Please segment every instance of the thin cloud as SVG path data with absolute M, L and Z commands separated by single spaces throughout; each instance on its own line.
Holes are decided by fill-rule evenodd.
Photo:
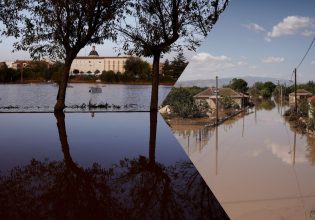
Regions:
M 284 62 L 285 59 L 282 57 L 277 57 L 269 56 L 271 57 L 267 57 L 262 60 L 262 62 L 268 64 L 275 63 L 279 63 Z
M 261 26 L 255 23 L 250 23 L 245 25 L 244 26 L 249 30 L 254 31 L 258 33 L 267 31 Z
M 192 57 L 194 58 L 191 58 L 195 61 L 201 62 L 208 61 L 226 61 L 230 60 L 230 58 L 226 56 L 223 55 L 219 56 L 214 56 L 208 53 L 199 53 Z
M 185 70 L 185 71 L 181 76 L 180 81 L 191 80 L 197 80 L 213 78 L 216 74 L 222 76 L 222 73 L 225 73 L 223 77 L 230 77 L 235 76 L 235 70 L 239 68 L 246 68 L 248 64 L 245 57 L 241 57 L 236 60 L 233 59 L 224 55 L 212 55 L 208 53 L 199 53 L 193 57 L 189 64 Z
M 315 23 L 314 18 L 309 17 L 297 16 L 289 16 L 285 18 L 281 21 L 281 22 L 274 26 L 273 25 L 272 31 L 267 34 L 268 38 L 274 38 L 283 36 L 296 35 L 302 35 L 306 36 L 312 34 L 315 30 Z
M 315 60 L 310 63 L 310 64 L 315 65 Z
M 301 34 L 306 37 L 313 36 L 315 36 L 315 31 L 307 30 L 306 30 L 301 33 Z

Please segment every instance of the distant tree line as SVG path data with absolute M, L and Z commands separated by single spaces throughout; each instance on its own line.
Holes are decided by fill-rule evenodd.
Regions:
M 248 94 L 254 98 L 259 98 L 257 97 L 266 98 L 270 98 L 273 94 L 277 86 L 272 82 L 271 81 L 263 82 L 256 82 L 253 86 L 249 87 L 248 88 L 248 84 L 244 79 L 238 78 L 233 78 L 228 85 L 224 85 L 223 87 L 230 88 L 238 92 Z
M 113 83 L 126 82 L 148 82 L 152 80 L 152 69 L 151 65 L 147 62 L 138 57 L 131 57 L 126 60 L 124 67 L 125 69 L 125 73 L 111 71 L 103 71 L 100 78 L 103 82 Z M 180 52 L 170 62 L 167 58 L 162 65 L 162 70 L 160 74 L 160 81 L 163 82 L 175 83 L 179 77 L 186 67 L 188 63 L 182 52 Z
M 258 82 L 254 83 L 251 87 L 248 87 L 248 85 L 246 81 L 242 79 L 238 78 L 233 78 L 228 85 L 224 85 L 223 87 L 228 87 L 236 91 L 248 94 L 255 98 L 256 97 L 266 98 L 270 98 L 272 96 L 279 96 L 282 88 L 282 92 L 283 96 L 287 96 L 291 93 L 294 92 L 294 84 L 287 86 L 283 84 L 276 85 L 276 84 L 270 81 L 264 82 Z M 304 89 L 311 93 L 315 95 L 315 85 L 314 81 L 309 81 L 306 83 L 298 84 L 296 89 Z
M 14 83 L 21 82 L 22 77 L 24 81 L 40 81 L 44 82 L 50 80 L 57 82 L 59 82 L 63 69 L 64 65 L 60 62 L 57 62 L 53 64 L 48 64 L 47 62 L 43 61 L 33 61 L 28 63 L 28 65 L 22 68 L 15 69 L 11 68 L 10 68 L 4 63 L 1 64 L 0 69 L 0 83 Z

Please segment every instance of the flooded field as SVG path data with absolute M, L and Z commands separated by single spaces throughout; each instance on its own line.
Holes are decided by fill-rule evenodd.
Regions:
M 93 109 L 93 111 L 148 111 L 150 105 L 151 85 L 122 85 L 98 84 L 96 85 L 103 91 L 100 93 L 89 93 L 90 88 L 97 86 L 94 84 L 69 84 L 66 97 L 66 104 L 68 107 L 65 111 L 90 111 L 88 104 L 90 103 L 98 105 L 107 103 L 109 107 L 100 109 Z M 56 95 L 58 91 L 58 87 L 53 84 L 27 84 L 3 85 L 0 85 L 0 112 L 52 112 L 56 101 Z M 171 89 L 171 86 L 159 86 L 159 99 L 161 103 Z
M 66 114 L 36 113 L 0 113 L 0 219 L 229 219 L 226 214 L 181 147 L 162 118 L 156 113 L 70 113 Z
M 302 219 L 308 220 L 315 219 L 315 137 L 296 133 L 281 115 L 286 110 L 272 101 L 268 103 L 263 103 L 254 110 L 250 114 L 227 121 L 216 129 L 193 125 L 189 126 L 171 125 L 173 132 L 198 170 L 205 180 L 231 219 L 240 220 L 278 220 L 283 219 L 298 220 Z

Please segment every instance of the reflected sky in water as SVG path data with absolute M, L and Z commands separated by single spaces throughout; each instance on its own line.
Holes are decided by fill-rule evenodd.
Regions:
M 147 113 L 97 113 L 93 114 L 85 113 L 58 114 L 40 113 L 1 113 L 0 118 L 0 219 L 32 219 L 36 218 L 51 219 L 76 219 L 81 218 L 88 219 L 229 219 L 206 184 L 192 164 L 164 121 L 158 114 L 157 122 L 153 114 Z M 154 136 L 157 127 L 156 140 L 149 142 Z
M 173 131 L 198 170 L 222 205 L 231 219 L 253 220 L 268 219 L 274 220 L 287 219 L 315 219 L 315 137 L 295 133 L 281 115 L 284 109 L 272 102 L 268 104 L 264 102 L 262 106 L 257 107 L 257 111 L 253 110 L 250 114 L 227 121 L 216 129 L 200 127 L 194 128 L 174 126 Z
M 125 157 L 129 158 L 147 154 L 149 142 L 149 113 L 95 113 L 93 118 L 89 113 L 75 113 L 71 114 L 66 114 L 65 122 L 67 130 L 68 141 L 71 148 L 71 153 L 74 160 L 83 166 L 89 166 L 96 162 L 105 166 L 109 166 L 114 163 Z M 27 163 L 31 157 L 42 159 L 46 157 L 50 159 L 62 159 L 63 155 L 59 148 L 60 144 L 56 122 L 54 114 L 44 113 L 37 114 L 29 113 L 17 114 L 13 113 L 3 114 L 0 114 L 0 122 L 1 157 L 0 162 L 2 170 L 6 167 L 10 168 L 15 165 L 19 165 L 23 160 Z M 169 129 L 165 124 L 163 120 L 159 120 L 158 126 L 156 159 L 164 164 L 169 165 L 186 157 L 185 153 L 178 144 Z M 12 158 L 18 157 L 18 160 Z
M 104 84 L 87 84 L 68 84 L 71 85 L 67 88 L 66 101 L 66 105 L 70 107 L 65 109 L 68 111 L 88 111 L 88 109 L 74 108 L 78 105 L 86 104 L 87 106 L 90 103 L 94 104 L 107 103 L 112 106 L 113 105 L 120 106 L 120 108 L 94 109 L 96 111 L 148 111 L 150 104 L 151 85 L 126 85 Z M 0 112 L 35 112 L 39 111 L 50 112 L 52 111 L 56 101 L 56 95 L 59 88 L 53 84 L 18 84 L 0 85 L 0 86 Z M 172 86 L 159 86 L 159 103 L 162 102 L 170 90 Z M 99 86 L 102 90 L 102 93 L 89 93 L 90 87 Z M 19 108 L 6 108 L 9 107 L 18 107 Z

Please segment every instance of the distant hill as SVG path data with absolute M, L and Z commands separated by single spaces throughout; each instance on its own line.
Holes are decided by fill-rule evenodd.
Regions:
M 211 79 L 207 80 L 196 80 L 182 81 L 178 81 L 176 82 L 175 87 L 189 87 L 193 86 L 204 87 L 208 87 L 215 86 L 215 79 Z M 245 80 L 248 84 L 248 86 L 252 86 L 255 82 L 265 82 L 270 81 L 276 84 L 278 84 L 277 83 L 279 79 L 280 83 L 285 83 L 288 85 L 292 84 L 293 83 L 288 80 L 275 78 L 269 77 L 260 77 L 247 76 L 243 77 L 235 77 L 237 78 L 241 78 Z M 219 83 L 219 87 L 222 87 L 222 85 L 228 85 L 229 83 L 233 78 L 219 78 L 218 83 Z

